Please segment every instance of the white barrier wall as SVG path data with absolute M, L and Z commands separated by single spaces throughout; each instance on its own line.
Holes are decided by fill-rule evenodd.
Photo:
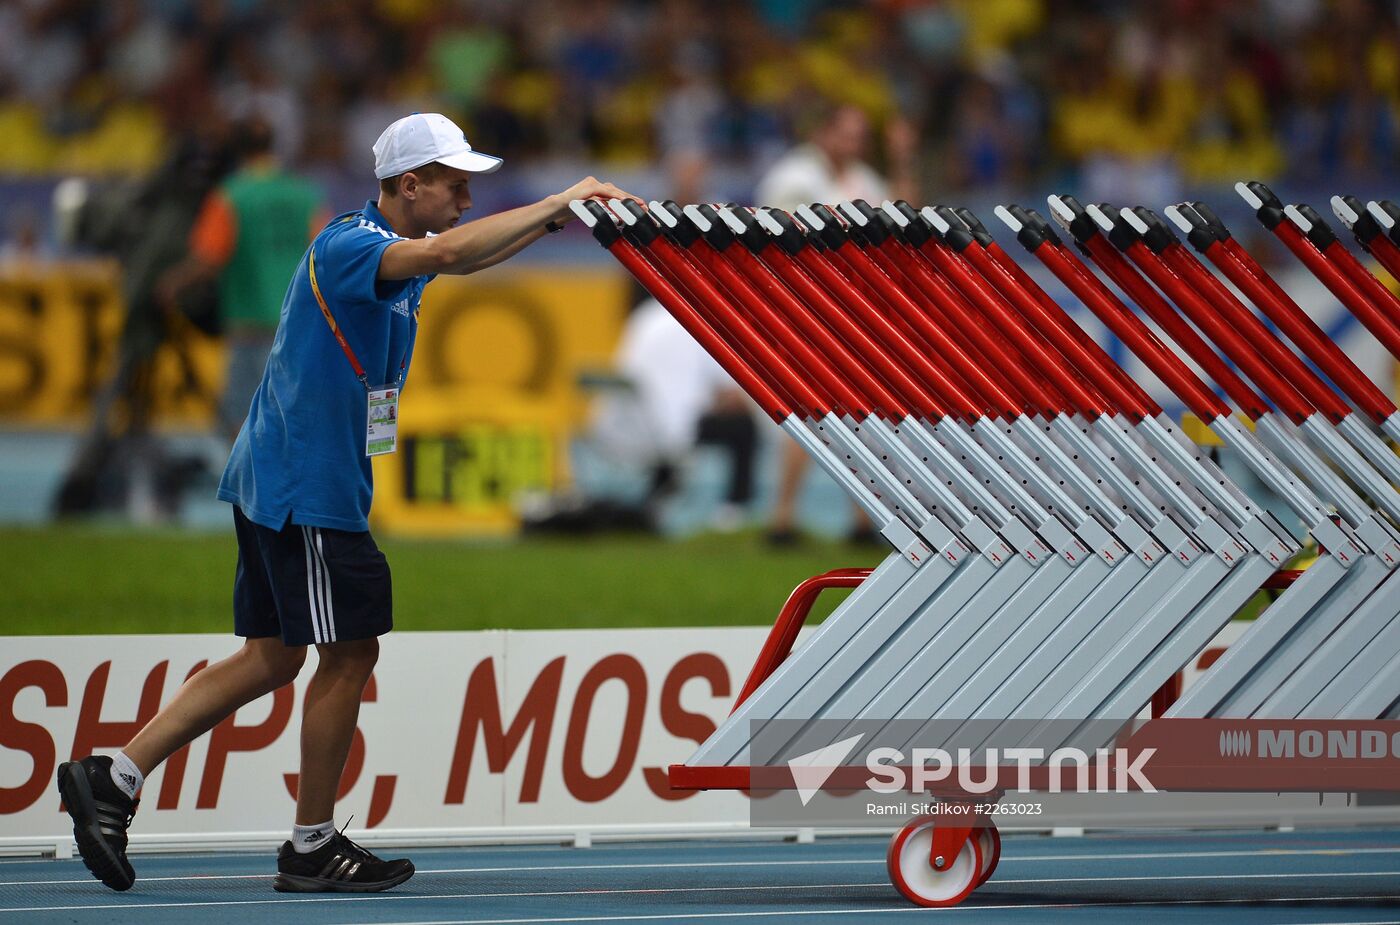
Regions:
M 620 830 L 742 828 L 749 818 L 747 796 L 733 792 L 675 792 L 666 785 L 665 768 L 684 761 L 728 712 L 767 634 L 767 627 L 394 634 L 383 637 L 381 659 L 363 705 L 337 812 L 341 824 L 353 814 L 357 839 L 382 841 Z M 199 668 L 234 651 L 239 640 L 217 635 L 0 638 L 0 850 L 66 850 L 72 831 L 53 784 L 57 763 L 89 752 L 114 752 Z M 309 664 L 298 683 L 254 702 L 176 756 L 146 781 L 132 845 L 281 840 L 290 825 L 298 754 L 297 733 Z M 1216 645 L 1221 646 L 1239 630 L 1231 626 Z

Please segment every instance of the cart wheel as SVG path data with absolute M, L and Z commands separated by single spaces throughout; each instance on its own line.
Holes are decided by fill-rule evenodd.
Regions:
M 951 865 L 945 870 L 935 870 L 930 861 L 930 852 L 935 821 L 927 817 L 913 819 L 893 836 L 887 854 L 887 865 L 890 877 L 897 890 L 914 904 L 927 907 L 942 907 L 958 905 L 980 884 L 979 873 L 982 868 L 980 837 L 974 832 L 966 841 Z
M 976 830 L 976 838 L 980 852 L 981 870 L 978 880 L 978 887 L 988 881 L 996 869 L 1001 854 L 1001 837 L 995 825 L 989 824 Z

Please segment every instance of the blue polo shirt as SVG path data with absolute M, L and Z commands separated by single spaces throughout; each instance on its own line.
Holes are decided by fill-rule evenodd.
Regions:
M 361 210 L 336 217 L 319 233 L 301 261 L 285 295 L 275 339 L 262 378 L 221 479 L 217 497 L 238 506 L 251 521 L 278 531 L 289 524 L 366 532 L 372 495 L 371 460 L 365 455 L 367 394 L 319 307 L 310 279 L 310 257 L 314 253 L 316 281 L 323 299 L 374 388 L 401 382 L 411 364 L 422 292 L 432 275 L 394 281 L 376 280 L 382 252 L 400 238 L 372 201 Z

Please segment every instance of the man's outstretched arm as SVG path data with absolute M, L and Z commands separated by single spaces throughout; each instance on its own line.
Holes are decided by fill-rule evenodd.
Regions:
M 521 251 L 547 234 L 546 229 L 542 226 L 533 229 L 502 249 L 473 263 L 458 266 L 447 272 L 454 274 L 461 275 L 473 273 L 503 262 Z
M 541 236 L 547 222 L 566 223 L 573 217 L 568 205 L 572 200 L 590 198 L 619 198 L 638 199 L 610 184 L 588 177 L 563 192 L 528 205 L 473 221 L 431 237 L 397 241 L 383 251 L 377 278 L 386 280 L 401 279 L 428 274 L 461 274 L 473 272 L 506 259 Z

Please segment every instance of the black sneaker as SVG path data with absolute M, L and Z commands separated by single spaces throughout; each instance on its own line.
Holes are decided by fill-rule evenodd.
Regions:
M 327 842 L 309 853 L 297 853 L 291 841 L 284 842 L 278 854 L 278 872 L 273 885 L 275 890 L 281 892 L 376 892 L 389 889 L 409 879 L 416 872 L 413 864 L 407 859 L 384 861 L 337 831 Z
M 74 823 L 74 835 L 83 861 L 92 874 L 106 886 L 117 891 L 126 891 L 134 885 L 135 873 L 126 856 L 127 831 L 140 800 L 129 797 L 111 780 L 112 758 L 105 756 L 90 756 L 75 762 L 64 762 L 58 767 L 57 784 L 65 806 Z

